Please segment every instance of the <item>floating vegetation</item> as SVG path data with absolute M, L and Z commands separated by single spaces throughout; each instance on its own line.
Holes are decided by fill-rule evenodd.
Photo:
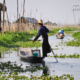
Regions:
M 59 48 L 54 48 L 51 50 L 59 50 Z
M 50 76 L 46 75 L 46 77 L 43 73 L 43 75 L 39 77 L 31 75 L 31 77 L 29 78 L 25 76 L 20 76 L 16 73 L 15 72 L 11 74 L 7 76 L 6 77 L 4 72 L 3 75 L 1 72 L 0 76 L 1 74 L 0 79 L 3 80 L 10 80 L 8 79 L 17 80 L 74 80 L 74 79 L 73 75 L 65 74 L 64 74 L 61 76 Z
M 0 73 L 3 72 L 5 72 L 7 74 L 12 74 L 14 72 L 21 73 L 28 72 L 26 71 L 34 72 L 38 70 L 40 70 L 47 69 L 47 67 L 43 67 L 35 66 L 29 65 L 31 66 L 26 66 L 25 70 L 24 68 L 23 70 L 22 65 L 21 63 L 19 67 L 16 62 L 13 63 L 9 61 L 7 62 L 2 63 L 4 62 L 0 62 Z
M 56 57 L 59 58 L 80 58 L 80 55 L 75 53 L 73 55 L 69 55 L 63 54 L 65 55 L 60 54 L 60 55 L 55 54 Z M 47 57 L 55 57 L 53 56 L 47 55 L 49 56 Z
M 63 48 L 62 49 L 63 51 Z
M 58 45 L 55 45 L 55 47 L 58 47 Z
M 12 62 L 8 61 L 9 62 L 1 62 L 0 65 L 0 80 L 11 80 L 9 79 L 16 80 L 40 80 L 38 79 L 43 80 L 59 80 L 57 79 L 62 80 L 69 79 L 70 80 L 74 80 L 74 79 L 73 75 L 65 74 L 64 74 L 61 76 L 60 77 L 56 76 L 49 76 L 47 72 L 46 76 L 45 74 L 41 74 L 43 75 L 39 77 L 36 76 L 32 76 L 32 74 L 30 78 L 29 78 L 25 76 L 22 75 L 22 76 L 18 74 L 23 73 L 29 71 L 33 73 L 34 72 L 38 70 L 40 70 L 49 69 L 46 67 L 42 67 L 30 65 L 31 66 L 26 66 L 26 67 L 24 70 L 21 66 L 23 65 L 21 63 L 19 67 L 16 62 Z M 6 76 L 6 74 L 7 74 L 7 75 Z
M 80 40 L 75 40 L 77 41 L 72 40 L 72 41 L 67 42 L 67 46 L 78 46 L 76 47 L 80 46 Z
M 80 46 L 80 32 L 74 32 L 76 33 L 72 34 L 72 38 L 73 37 L 77 40 L 74 40 L 67 42 L 67 46 Z

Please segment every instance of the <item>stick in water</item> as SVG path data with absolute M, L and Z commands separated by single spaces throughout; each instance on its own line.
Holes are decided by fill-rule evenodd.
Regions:
M 55 55 L 51 47 L 51 50 L 57 62 L 59 61 L 57 60 Z

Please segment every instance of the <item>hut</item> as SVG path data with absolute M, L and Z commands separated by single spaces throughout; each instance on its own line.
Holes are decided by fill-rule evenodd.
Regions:
M 34 18 L 24 17 L 20 17 L 19 19 L 13 22 L 14 23 L 19 23 L 17 22 L 27 24 L 32 23 L 33 24 L 37 24 L 38 20 Z

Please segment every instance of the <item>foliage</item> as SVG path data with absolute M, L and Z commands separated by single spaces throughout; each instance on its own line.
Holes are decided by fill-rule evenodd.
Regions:
M 76 39 L 80 39 L 80 32 L 75 32 L 72 36 Z
M 23 73 L 28 71 L 33 72 L 34 72 L 38 70 L 44 70 L 48 68 L 46 67 L 42 67 L 30 65 L 31 66 L 26 66 L 26 68 L 24 69 L 20 66 L 22 66 L 22 63 L 19 67 L 16 62 L 14 63 L 13 63 L 9 61 L 5 63 L 2 63 L 1 61 L 0 66 L 0 80 L 11 80 L 9 79 L 14 80 L 66 80 L 64 79 L 74 80 L 74 79 L 73 75 L 65 74 L 63 74 L 63 75 L 59 77 L 54 75 L 55 76 L 49 76 L 48 74 L 44 75 L 46 74 L 41 74 L 43 75 L 39 77 L 31 75 L 30 76 L 32 77 L 29 78 L 25 76 L 21 75 L 18 74 Z M 7 74 L 7 75 L 6 76 L 6 74 Z
M 43 73 L 43 75 L 39 77 L 31 75 L 31 77 L 29 78 L 25 76 L 21 75 L 22 76 L 18 76 L 18 74 L 14 72 L 15 73 L 10 74 L 12 75 L 5 76 L 5 72 L 3 76 L 1 73 L 0 80 L 10 80 L 8 79 L 17 80 L 74 80 L 74 79 L 73 75 L 65 74 L 64 74 L 61 76 L 50 76 L 46 75 L 46 77 Z
M 38 41 L 36 41 L 33 45 L 32 39 L 31 38 L 36 35 L 37 31 L 30 31 L 26 32 L 21 32 L 17 33 L 19 32 L 15 32 L 9 33 L 11 32 L 5 32 L 5 34 L 3 37 L 1 33 L 0 34 L 0 50 L 3 51 L 9 50 L 9 49 L 17 47 L 40 47 L 41 45 L 42 44 Z
M 2 34 L 0 33 L 0 52 L 9 50 L 9 49 L 14 49 L 15 50 L 14 48 L 17 47 L 19 48 L 19 47 L 37 47 L 37 48 L 41 46 L 41 43 L 39 41 L 36 41 L 35 43 L 32 42 L 32 39 L 30 39 L 37 35 L 38 31 L 34 30 L 33 32 L 32 30 L 26 32 L 12 32 L 10 33 L 10 32 L 5 32 L 5 35 L 3 37 Z M 66 32 L 66 31 L 74 31 L 78 29 L 73 27 L 69 27 L 68 25 L 67 27 L 63 27 L 63 30 Z M 54 30 L 50 30 L 50 32 L 48 33 L 49 36 L 52 35 L 56 34 L 61 28 L 54 28 Z M 78 46 L 80 45 L 80 41 L 79 41 L 79 45 L 77 44 Z M 75 36 L 76 35 L 77 36 L 77 34 L 72 35 Z M 75 38 L 78 38 L 79 37 L 80 38 L 79 34 L 78 37 Z M 76 44 L 75 42 L 74 44 Z M 71 45 L 70 43 L 68 45 L 70 44 Z M 80 34 L 80 33 L 79 33 Z
M 25 69 L 22 68 L 23 64 L 17 65 L 17 63 L 15 62 L 13 63 L 9 61 L 4 63 L 2 61 L 0 64 L 0 73 L 3 72 L 5 72 L 7 74 L 12 74 L 13 72 L 18 73 L 22 73 L 30 71 L 30 72 L 34 72 L 38 70 L 48 69 L 47 68 L 47 67 L 34 66 L 32 65 L 28 66 L 27 65 Z
M 54 55 L 58 58 L 80 58 L 80 55 L 75 53 L 73 55 L 69 54 L 71 55 L 65 55 L 67 54 L 61 55 L 63 54 L 58 55 L 56 54 Z M 53 57 L 55 56 L 50 56 L 50 55 L 47 57 Z
M 80 32 L 76 32 L 72 35 L 75 39 L 74 40 L 67 42 L 67 46 L 80 46 Z

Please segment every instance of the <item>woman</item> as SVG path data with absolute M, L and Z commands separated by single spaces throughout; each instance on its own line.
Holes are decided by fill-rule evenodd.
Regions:
M 51 50 L 48 40 L 48 35 L 46 34 L 50 31 L 44 26 L 43 27 L 43 22 L 44 21 L 40 20 L 39 19 L 38 24 L 40 27 L 40 28 L 37 35 L 33 41 L 33 44 L 40 36 L 41 34 L 43 39 L 42 49 L 43 53 L 43 57 L 47 57 L 47 53 L 51 52 Z

